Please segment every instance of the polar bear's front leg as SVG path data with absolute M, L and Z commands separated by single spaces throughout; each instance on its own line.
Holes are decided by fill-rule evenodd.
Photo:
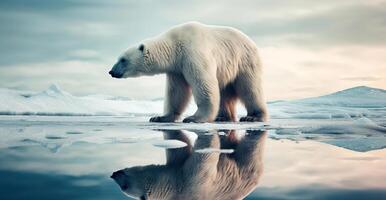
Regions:
M 198 108 L 194 115 L 188 117 L 183 120 L 184 123 L 194 122 L 196 123 L 211 122 L 214 120 L 219 108 L 219 103 L 220 99 L 219 94 L 219 88 L 217 79 L 215 69 L 195 67 L 193 66 L 188 68 L 184 70 L 184 76 L 187 81 L 192 88 L 193 96 Z
M 182 74 L 177 74 L 169 73 L 167 75 L 166 96 L 164 108 L 164 115 L 160 116 L 152 117 L 149 122 L 174 122 L 179 119 L 182 113 L 186 107 L 189 102 L 191 95 L 191 90 L 188 84 L 184 78 Z

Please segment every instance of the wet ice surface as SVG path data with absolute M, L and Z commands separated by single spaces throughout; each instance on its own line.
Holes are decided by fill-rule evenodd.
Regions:
M 148 117 L 113 117 L 0 116 L 0 199 L 127 199 L 118 184 L 131 183 L 122 188 L 127 194 L 134 196 L 139 194 L 130 190 L 134 186 L 140 188 L 142 183 L 150 177 L 158 177 L 162 180 L 151 179 L 153 184 L 151 194 L 157 194 L 159 198 L 194 198 L 196 194 L 211 199 L 213 194 L 222 194 L 221 199 L 243 198 L 247 199 L 386 199 L 386 120 L 382 118 L 369 118 L 361 116 L 355 118 L 327 119 L 275 119 L 267 123 L 253 123 L 191 124 L 173 123 L 159 124 L 147 122 Z M 247 166 L 250 170 L 239 179 L 221 175 L 227 170 L 243 171 Z M 131 171 L 139 170 L 143 173 L 119 177 L 117 183 L 110 177 L 112 173 L 122 169 L 130 175 Z M 210 184 L 209 173 L 216 177 L 217 184 Z M 170 192 L 166 194 L 161 192 L 163 186 L 169 188 Z M 215 185 L 220 187 L 208 187 L 204 184 Z M 210 169 L 218 170 L 215 174 Z M 224 193 L 223 188 L 230 189 Z M 242 183 L 249 187 L 241 187 Z M 190 169 L 196 169 L 193 174 Z M 156 184 L 159 181 L 166 184 Z M 225 185 L 232 182 L 231 186 Z
M 85 96 L 75 96 L 62 89 L 57 85 L 54 84 L 45 90 L 39 92 L 14 90 L 15 89 L 0 88 L 0 114 L 5 115 L 24 115 L 77 116 L 142 116 L 153 115 L 157 113 L 162 113 L 164 103 L 163 99 L 145 100 L 135 100 L 124 97 L 116 97 L 107 95 L 97 94 Z M 386 90 L 362 86 L 360 86 L 317 97 L 286 101 L 278 101 L 268 102 L 268 108 L 271 119 L 348 119 L 360 117 L 381 118 L 386 116 Z M 185 112 L 187 116 L 191 115 L 195 112 L 196 108 L 195 104 L 191 102 Z M 246 110 L 241 104 L 237 104 L 237 108 L 239 116 L 246 115 Z

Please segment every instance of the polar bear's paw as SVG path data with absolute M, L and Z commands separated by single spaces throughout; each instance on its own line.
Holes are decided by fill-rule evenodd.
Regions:
M 176 121 L 175 117 L 170 116 L 166 115 L 167 116 L 157 116 L 150 118 L 150 120 L 148 121 L 153 122 L 161 122 L 159 123 L 166 122 L 174 122 Z
M 202 123 L 206 122 L 206 120 L 199 117 L 192 115 L 194 116 L 190 116 L 184 119 L 183 122 L 184 123 Z
M 230 117 L 222 116 L 217 116 L 215 120 L 215 122 L 232 122 L 233 121 Z
M 244 116 L 246 117 L 241 117 L 240 120 L 240 122 L 262 122 L 264 121 L 264 117 L 260 116 Z

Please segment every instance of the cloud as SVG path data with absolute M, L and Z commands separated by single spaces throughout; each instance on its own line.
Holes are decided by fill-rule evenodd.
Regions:
M 286 46 L 287 47 L 266 47 L 260 48 L 261 57 L 263 61 L 265 90 L 269 99 L 292 99 L 316 96 L 333 92 L 355 86 L 364 85 L 381 88 L 384 88 L 386 84 L 386 66 L 383 55 L 386 55 L 386 46 L 379 47 L 347 46 L 320 49 L 316 52 L 310 51 L 306 48 Z M 348 81 L 344 79 L 353 77 L 367 77 L 367 80 Z M 369 77 L 373 77 L 370 82 Z
M 187 2 L 173 0 L 163 1 L 116 1 L 109 3 L 102 1 L 78 1 L 66 0 L 58 2 L 43 0 L 24 1 L 20 0 L 12 1 L 0 1 L 0 48 L 1 54 L 0 64 L 7 64 L 25 62 L 36 62 L 58 60 L 66 60 L 70 52 L 77 49 L 92 49 L 112 58 L 117 52 L 138 41 L 157 34 L 176 24 L 191 20 L 196 20 L 211 24 L 230 25 L 240 29 L 253 38 L 260 45 L 268 45 L 323 46 L 346 44 L 380 45 L 385 44 L 386 24 L 386 1 L 371 1 L 377 3 L 367 3 L 367 1 L 324 1 L 320 2 L 299 0 L 283 1 L 269 1 L 265 0 L 253 1 L 242 0 L 237 3 L 227 0 L 220 3 L 202 0 Z
M 96 62 L 72 60 L 73 61 L 53 62 L 46 62 L 27 65 L 14 65 L 0 68 L 1 80 L 2 84 L 7 82 L 7 87 L 37 91 L 43 90 L 53 83 L 59 84 L 64 89 L 76 95 L 95 94 L 108 94 L 120 96 L 126 96 L 139 99 L 149 99 L 163 96 L 166 81 L 164 75 L 148 77 L 121 79 L 112 79 L 108 73 L 110 66 L 101 64 Z
M 338 7 L 327 9 L 318 10 L 302 15 L 292 17 L 272 19 L 268 21 L 257 20 L 256 22 L 251 22 L 247 25 L 246 32 L 250 35 L 255 36 L 256 40 L 262 39 L 264 44 L 280 44 L 284 43 L 298 46 L 311 47 L 329 47 L 333 45 L 386 45 L 386 39 L 386 17 L 384 14 L 386 11 L 386 2 L 379 5 L 354 5 Z
M 73 51 L 72 51 L 70 55 L 74 58 L 77 59 L 98 59 L 98 57 L 102 57 L 104 55 L 98 54 L 100 53 L 96 51 L 91 49 L 78 49 Z
M 384 87 L 386 79 L 384 57 L 386 53 L 386 0 L 365 1 L 361 0 L 339 1 L 330 0 L 322 1 L 292 0 L 288 1 L 270 0 L 243 0 L 237 1 L 225 0 L 220 2 L 203 0 L 189 1 L 167 0 L 163 1 L 147 0 L 139 1 L 129 0 L 105 1 L 99 0 L 61 1 L 39 0 L 5 0 L 0 2 L 0 87 L 15 87 L 41 90 L 54 82 L 73 93 L 82 94 L 100 92 L 137 98 L 151 98 L 163 96 L 165 81 L 164 76 L 160 76 L 121 80 L 111 79 L 106 72 L 125 48 L 146 38 L 154 36 L 166 30 L 171 26 L 194 19 L 204 23 L 233 26 L 241 30 L 251 37 L 259 46 L 265 69 L 264 78 L 268 99 L 287 99 L 313 96 L 353 86 L 357 84 L 369 84 L 369 86 Z
M 379 77 L 365 76 L 361 76 L 357 77 L 345 77 L 340 79 L 343 80 L 350 81 L 365 82 L 369 82 L 376 81 L 381 79 L 383 79 Z

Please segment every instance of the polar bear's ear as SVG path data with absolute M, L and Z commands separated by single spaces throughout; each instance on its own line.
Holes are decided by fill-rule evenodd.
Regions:
M 140 44 L 140 45 L 138 49 L 143 52 L 145 47 L 144 48 L 144 44 Z

